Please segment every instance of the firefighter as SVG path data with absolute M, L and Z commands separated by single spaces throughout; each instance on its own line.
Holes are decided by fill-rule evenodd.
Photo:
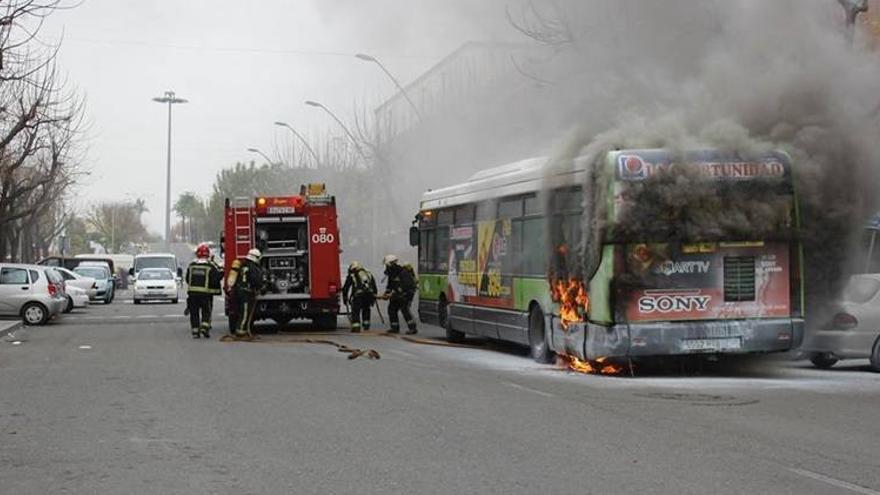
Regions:
M 410 306 L 416 291 L 416 280 L 412 269 L 400 264 L 397 255 L 386 255 L 383 260 L 387 281 L 386 290 L 381 299 L 389 300 L 388 311 L 390 328 L 389 333 L 400 333 L 400 326 L 398 312 L 402 313 L 408 328 L 406 334 L 417 334 L 417 326 L 411 311 Z
M 352 332 L 357 333 L 362 330 L 369 331 L 371 324 L 371 308 L 374 303 L 378 292 L 375 280 L 372 274 L 356 261 L 349 265 L 347 277 L 343 286 L 343 299 L 349 307 Z
M 207 339 L 210 335 L 214 296 L 221 294 L 222 269 L 216 264 L 211 255 L 209 247 L 203 243 L 198 246 L 195 252 L 196 258 L 187 268 L 186 272 L 187 294 L 187 306 L 191 325 L 192 337 L 196 339 L 201 336 Z
M 232 313 L 236 316 L 234 325 L 231 325 L 230 330 L 237 337 L 252 336 L 252 328 L 257 296 L 262 291 L 264 284 L 264 278 L 263 271 L 259 264 L 262 255 L 258 249 L 251 249 L 245 257 L 234 261 L 226 280 L 226 288 L 231 292 L 233 307 Z

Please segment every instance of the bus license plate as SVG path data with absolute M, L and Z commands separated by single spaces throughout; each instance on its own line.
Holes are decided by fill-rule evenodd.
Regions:
M 741 338 L 737 337 L 735 338 L 707 339 L 686 339 L 682 341 L 682 347 L 684 351 L 697 352 L 736 350 L 741 349 L 742 345 Z

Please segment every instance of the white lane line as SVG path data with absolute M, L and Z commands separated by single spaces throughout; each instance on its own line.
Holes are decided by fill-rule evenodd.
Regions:
M 77 348 L 81 350 L 88 350 L 92 349 L 92 346 L 88 345 L 81 345 Z
M 516 383 L 510 382 L 503 382 L 503 384 L 520 390 L 526 391 L 545 397 L 553 398 L 557 397 L 554 394 L 545 392 L 527 387 Z
M 787 468 L 793 473 L 840 488 L 865 495 L 880 495 L 880 492 L 848 482 L 829 477 L 812 471 L 794 468 Z

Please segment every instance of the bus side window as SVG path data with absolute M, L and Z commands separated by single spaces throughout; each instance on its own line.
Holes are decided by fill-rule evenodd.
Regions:
M 419 270 L 423 272 L 429 272 L 433 267 L 434 254 L 433 251 L 434 247 L 435 231 L 433 230 L 422 230 L 419 241 L 420 242 L 419 251 Z
M 434 267 L 437 271 L 444 272 L 448 271 L 449 265 L 449 226 L 439 226 L 436 231 L 436 236 L 435 240 L 436 252 L 434 263 Z
M 522 273 L 528 275 L 533 275 L 546 276 L 545 263 L 546 255 L 544 241 L 544 219 L 539 217 L 525 219 L 522 223 L 522 234 L 523 238 L 521 258 L 522 258 Z
M 477 204 L 476 215 L 476 221 L 478 222 L 494 220 L 496 219 L 496 202 L 493 200 L 487 200 Z
M 434 268 L 440 272 L 447 272 L 449 268 L 449 246 L 450 228 L 454 221 L 454 210 L 450 209 L 444 209 L 439 212 L 437 216 L 437 225 L 435 245 L 436 252 Z
M 511 235 L 509 241 L 506 259 L 503 261 L 504 275 L 517 275 L 523 273 L 523 220 L 517 219 L 511 221 Z
M 524 215 L 528 216 L 541 214 L 541 202 L 537 195 L 529 195 L 524 198 Z

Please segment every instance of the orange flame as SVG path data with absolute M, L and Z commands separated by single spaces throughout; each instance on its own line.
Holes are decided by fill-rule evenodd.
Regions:
M 585 361 L 571 355 L 560 354 L 559 357 L 560 364 L 573 371 L 586 374 L 617 375 L 621 374 L 625 368 L 608 362 L 606 357 L 601 357 L 593 361 Z
M 572 323 L 584 321 L 589 307 L 589 298 L 584 283 L 576 278 L 572 278 L 568 280 L 551 280 L 551 296 L 554 302 L 558 303 L 561 323 L 563 329 L 567 329 Z

